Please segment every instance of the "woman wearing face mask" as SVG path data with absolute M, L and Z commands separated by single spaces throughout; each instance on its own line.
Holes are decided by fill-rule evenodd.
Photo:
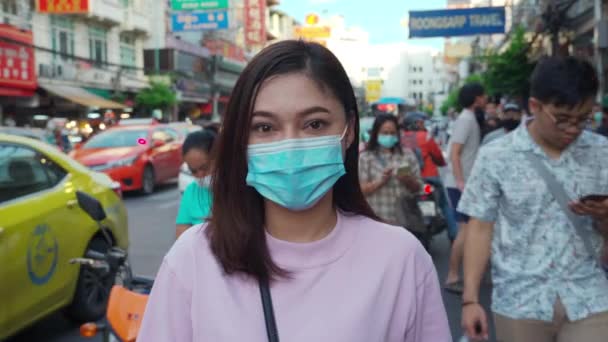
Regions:
M 389 223 L 398 224 L 396 209 L 397 201 L 405 195 L 420 192 L 422 182 L 417 157 L 410 149 L 402 149 L 399 143 L 398 122 L 396 116 L 385 114 L 377 116 L 373 126 L 368 147 L 361 155 L 359 165 L 359 175 L 361 182 L 362 191 L 376 214 Z M 398 172 L 398 169 L 410 170 L 406 172 Z
M 215 137 L 215 133 L 209 130 L 203 130 L 195 132 L 189 134 L 185 140 L 182 149 L 183 159 L 192 174 L 198 180 L 188 186 L 183 193 L 176 221 L 176 237 L 178 238 L 182 233 L 193 225 L 201 223 L 209 216 L 211 208 L 212 198 L 209 187 L 210 183 L 211 155 L 211 151 Z
M 213 187 L 214 201 L 210 223 L 188 229 L 164 259 L 149 300 L 138 341 L 280 341 L 298 342 L 321 341 L 343 342 L 452 341 L 432 260 L 413 236 L 404 230 L 379 222 L 362 195 L 357 175 L 359 125 L 355 96 L 346 73 L 334 55 L 321 45 L 299 41 L 282 41 L 266 48 L 247 65 L 236 84 L 223 119 L 223 125 L 218 141 Z

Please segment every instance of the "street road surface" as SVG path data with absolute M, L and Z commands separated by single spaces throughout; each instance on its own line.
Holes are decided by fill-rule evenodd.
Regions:
M 125 200 L 129 216 L 130 242 L 130 259 L 135 273 L 148 276 L 155 276 L 165 254 L 173 243 L 175 234 L 175 226 L 174 222 L 179 204 L 179 192 L 174 183 L 160 187 L 153 195 L 147 197 L 143 196 L 127 194 Z M 40 341 L 49 342 L 79 342 L 92 341 L 99 342 L 101 339 L 84 339 L 79 336 L 78 327 L 67 320 L 60 314 L 56 314 L 32 327 L 8 342 L 36 342 Z M 434 239 L 431 246 L 431 253 L 438 271 L 440 281 L 443 282 L 447 273 L 449 253 L 449 243 L 446 236 L 442 234 Z M 443 292 L 444 300 L 448 312 L 448 316 L 454 341 L 458 341 L 461 335 L 460 322 L 460 297 Z M 489 289 L 487 285 L 483 287 L 482 302 L 487 309 L 489 305 Z M 495 341 L 493 337 L 490 341 Z

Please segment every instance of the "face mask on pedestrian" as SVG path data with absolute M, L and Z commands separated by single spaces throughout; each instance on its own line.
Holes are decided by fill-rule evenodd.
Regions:
M 596 124 L 599 125 L 601 124 L 603 116 L 603 112 L 596 112 L 595 114 L 594 112 L 594 117 L 593 117 Z
M 382 146 L 386 148 L 393 148 L 398 142 L 398 140 L 397 136 L 390 134 L 382 134 L 378 135 L 378 143 Z
M 506 131 L 510 131 L 509 132 L 514 130 L 520 125 L 521 121 L 516 119 L 505 119 L 501 121 L 502 128 L 503 127 Z
M 249 145 L 248 150 L 248 173 L 246 179 L 246 183 L 254 188 L 265 198 L 293 211 L 299 211 L 311 208 L 331 189 L 339 178 L 345 174 L 342 143 L 347 131 L 347 126 L 341 136 L 335 135 L 315 138 L 291 139 L 268 143 Z

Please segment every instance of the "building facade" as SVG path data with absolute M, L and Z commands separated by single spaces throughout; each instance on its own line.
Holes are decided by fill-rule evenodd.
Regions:
M 36 68 L 38 76 L 40 101 L 37 111 L 46 111 L 53 116 L 80 116 L 92 111 L 102 111 L 106 109 L 121 110 L 126 107 L 132 107 L 135 95 L 148 85 L 144 70 L 143 45 L 151 30 L 150 26 L 151 22 L 146 11 L 152 0 L 91 0 L 83 2 L 83 10 L 76 13 L 66 13 L 57 8 L 33 9 L 32 22 L 36 52 Z

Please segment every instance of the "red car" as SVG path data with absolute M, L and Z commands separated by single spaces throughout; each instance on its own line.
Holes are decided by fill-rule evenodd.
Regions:
M 149 125 L 117 126 L 96 135 L 76 150 L 72 151 L 71 156 L 89 168 L 106 173 L 115 181 L 120 182 L 122 191 L 129 191 L 138 190 L 145 194 L 149 194 L 153 192 L 156 185 L 178 176 L 182 162 L 181 149 L 183 141 L 177 131 L 164 124 Z

